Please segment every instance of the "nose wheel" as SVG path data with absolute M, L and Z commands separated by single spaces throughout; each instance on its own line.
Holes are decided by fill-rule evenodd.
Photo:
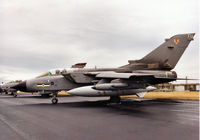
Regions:
M 57 104 L 58 103 L 58 99 L 56 98 L 52 98 L 51 102 L 52 100 L 52 104 Z
M 53 94 L 53 96 L 52 101 L 51 99 L 52 104 L 57 104 L 58 103 L 57 94 Z

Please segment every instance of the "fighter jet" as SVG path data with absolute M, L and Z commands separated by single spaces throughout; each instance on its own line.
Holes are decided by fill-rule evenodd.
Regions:
M 191 41 L 192 41 L 195 34 L 193 33 L 188 34 L 178 34 L 167 39 L 161 45 L 141 59 L 137 60 L 129 60 L 128 64 L 115 68 L 85 68 L 86 63 L 79 63 L 74 65 L 70 68 L 53 70 L 47 72 L 33 79 L 27 80 L 15 86 L 16 89 L 27 92 L 39 92 L 42 94 L 53 94 L 52 103 L 55 104 L 58 102 L 57 95 L 58 91 L 63 90 L 72 95 L 81 96 L 93 97 L 106 96 L 110 96 L 110 102 L 120 102 L 120 96 L 127 95 L 136 95 L 142 97 L 149 91 L 156 90 L 152 85 L 169 82 L 177 80 L 177 73 L 172 70 L 176 65 L 180 58 Z

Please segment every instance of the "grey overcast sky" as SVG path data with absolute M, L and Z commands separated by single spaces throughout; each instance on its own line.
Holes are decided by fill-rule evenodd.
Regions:
M 175 69 L 180 77 L 185 77 L 186 75 L 191 78 L 196 78 L 199 74 L 199 15 L 198 11 L 199 5 L 198 0 L 121 0 L 0 0 L 0 82 L 12 80 L 32 78 L 45 71 L 55 68 L 69 67 L 78 62 L 88 62 L 87 67 L 117 67 L 128 63 L 127 60 L 134 59 L 139 59 L 161 44 L 167 38 L 180 33 L 196 33 L 195 40 L 191 42 L 188 48 L 177 65 Z

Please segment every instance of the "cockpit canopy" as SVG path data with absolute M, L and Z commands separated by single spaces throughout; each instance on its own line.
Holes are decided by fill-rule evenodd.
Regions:
M 73 72 L 77 70 L 79 70 L 79 68 L 60 68 L 56 69 L 53 69 L 43 73 L 41 75 L 37 76 L 37 78 L 42 77 L 49 76 L 58 75 L 65 74 Z

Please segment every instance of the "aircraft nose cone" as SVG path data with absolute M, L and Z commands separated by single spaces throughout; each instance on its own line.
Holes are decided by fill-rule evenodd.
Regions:
M 12 88 L 22 91 L 27 91 L 26 82 L 27 81 L 22 81 L 24 82 L 21 82 L 18 84 L 12 87 Z

